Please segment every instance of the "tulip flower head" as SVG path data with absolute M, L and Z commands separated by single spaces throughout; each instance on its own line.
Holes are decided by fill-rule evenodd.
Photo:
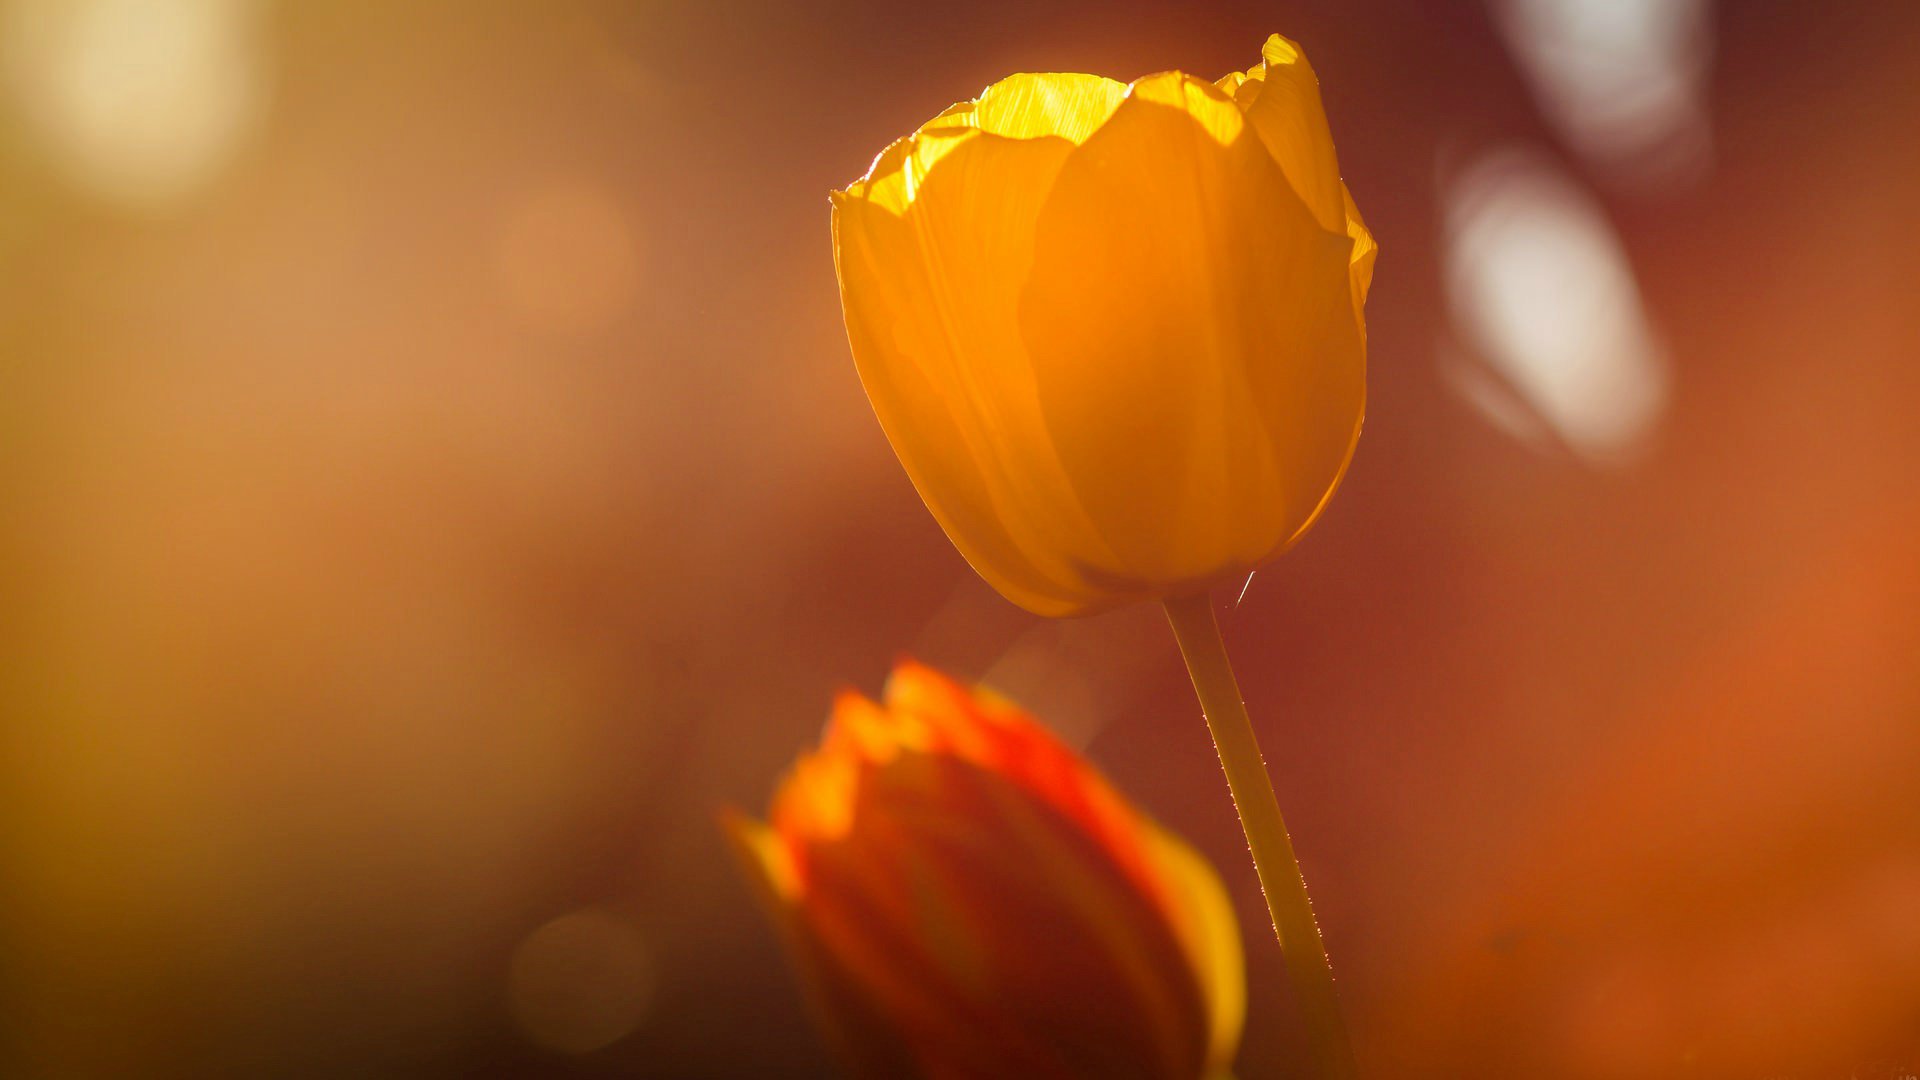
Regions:
M 987 693 L 971 693 L 923 665 L 903 661 L 890 678 L 882 704 L 842 694 L 818 751 L 802 757 L 775 795 L 767 824 L 732 815 L 726 825 L 774 913 L 848 1062 L 867 1076 L 1157 1078 L 1199 1080 L 1231 1064 L 1244 1016 L 1244 963 L 1232 910 L 1219 879 L 1201 856 L 1134 808 L 1093 768 L 1014 706 Z
M 1257 67 L 1211 82 L 1173 71 L 1125 83 L 1086 74 L 1020 74 L 1004 79 L 889 146 L 860 180 L 832 196 L 836 264 L 853 358 L 882 427 L 924 501 L 971 566 L 1009 599 L 1041 615 L 1068 615 L 1188 593 L 1243 574 L 1284 550 L 1314 522 L 1348 465 L 1361 426 L 1365 395 L 1364 303 L 1376 248 L 1341 178 L 1316 79 L 1298 45 L 1274 35 Z

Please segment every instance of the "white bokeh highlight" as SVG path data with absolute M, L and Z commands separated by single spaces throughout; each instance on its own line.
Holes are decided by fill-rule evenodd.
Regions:
M 1543 111 L 1569 145 L 1606 178 L 1642 191 L 1671 191 L 1701 180 L 1710 168 L 1712 141 L 1705 87 L 1713 53 L 1710 0 L 1489 0 L 1490 10 Z
M 1443 184 L 1445 285 L 1454 325 L 1465 352 L 1485 366 L 1457 357 L 1444 364 L 1464 398 L 1498 426 L 1517 435 L 1552 434 L 1580 458 L 1597 465 L 1627 464 L 1643 452 L 1667 405 L 1670 379 L 1666 355 L 1646 314 L 1631 266 L 1617 234 L 1593 197 L 1548 158 L 1527 150 L 1505 149 L 1484 154 Z
M 58 170 L 78 187 L 102 199 L 136 209 L 163 209 L 201 189 L 229 163 L 265 109 L 260 31 L 262 0 L 8 0 L 0 10 L 0 63 L 13 104 Z

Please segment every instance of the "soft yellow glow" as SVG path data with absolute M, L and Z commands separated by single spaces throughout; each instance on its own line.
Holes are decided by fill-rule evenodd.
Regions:
M 1255 69 L 1212 84 L 1175 72 L 1147 76 L 1126 87 L 1094 76 L 1014 75 L 883 151 L 865 177 L 834 197 L 835 250 L 849 337 L 866 391 L 894 448 L 927 505 L 967 560 L 1006 597 L 1042 615 L 1078 614 L 1239 577 L 1297 540 L 1325 504 L 1351 457 L 1365 405 L 1364 303 L 1375 247 L 1341 182 L 1314 75 L 1297 46 L 1275 37 Z
M 259 0 L 9 0 L 0 23 L 0 44 L 10 86 L 53 158 L 79 183 L 104 197 L 135 206 L 157 206 L 185 196 L 211 179 L 230 159 L 263 109 L 261 59 L 257 30 Z
M 922 130 L 937 130 L 952 127 L 976 128 L 990 134 L 1013 138 L 1059 137 L 1078 145 L 1099 128 L 1119 105 L 1129 88 L 1114 80 L 1089 74 L 1017 74 L 988 87 L 976 101 L 957 104 L 929 123 Z

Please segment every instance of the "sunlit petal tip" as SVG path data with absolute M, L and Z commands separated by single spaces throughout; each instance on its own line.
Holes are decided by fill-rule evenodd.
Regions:
M 910 657 L 902 656 L 897 658 L 883 686 L 882 700 L 886 706 L 893 707 L 924 694 L 928 688 L 944 688 L 950 681 L 934 669 Z
M 1325 230 L 1338 233 L 1344 230 L 1339 168 L 1317 78 L 1301 47 L 1291 40 L 1274 33 L 1263 46 L 1261 63 L 1246 71 L 1244 79 L 1235 84 L 1234 99 L 1296 191 Z
M 897 216 L 904 214 L 917 198 L 927 178 L 941 159 L 972 140 L 982 136 L 982 132 L 968 125 L 957 124 L 921 131 L 896 141 L 874 161 L 867 174 L 846 189 L 846 194 L 863 206 L 884 210 Z
M 956 105 L 934 121 L 947 126 L 962 121 L 988 134 L 1013 139 L 1061 138 L 1078 145 L 1099 128 L 1118 106 L 1128 88 L 1123 84 L 1102 76 L 1074 73 L 1021 73 L 1007 77 L 987 87 L 976 100 Z
M 800 882 L 790 849 L 770 826 L 733 807 L 726 807 L 720 813 L 720 824 L 740 864 L 753 881 L 762 898 L 770 907 L 783 908 L 792 904 L 799 896 Z
M 860 779 L 860 761 L 846 749 L 835 750 L 823 743 L 820 752 L 804 755 L 797 760 L 776 791 L 768 824 L 788 844 L 844 835 L 850 827 Z
M 875 185 L 898 173 L 902 163 L 912 147 L 913 136 L 909 135 L 894 140 L 875 156 L 864 173 L 841 189 L 830 193 L 835 210 L 843 209 L 852 201 L 865 201 L 870 199 Z
M 871 712 L 876 708 L 875 704 L 858 691 L 848 687 L 842 687 L 833 694 L 829 724 L 830 728 L 844 722 L 844 718 L 853 717 Z
M 884 707 L 911 731 L 919 749 L 954 755 L 977 764 L 987 762 L 993 755 L 981 733 L 994 724 L 973 691 L 934 669 L 918 662 L 904 661 L 891 672 L 883 692 Z
M 1303 50 L 1297 43 L 1275 32 L 1263 43 L 1262 52 L 1263 62 L 1268 65 L 1289 65 L 1297 63 L 1304 65 L 1307 63 Z
M 970 100 L 958 102 L 949 106 L 919 128 L 915 134 L 922 134 L 933 131 L 975 128 L 974 112 L 978 98 Z
M 896 139 L 875 157 L 866 171 L 848 190 L 860 194 L 866 194 L 861 189 L 898 172 L 902 164 L 911 153 L 914 146 L 914 136 L 910 135 Z
M 823 752 L 847 755 L 866 761 L 884 760 L 896 753 L 902 741 L 902 733 L 889 712 L 878 704 L 853 690 L 842 690 L 835 696 L 832 710 L 822 745 Z
M 1231 94 L 1216 84 L 1178 71 L 1169 71 L 1143 76 L 1127 88 L 1127 101 L 1169 107 L 1182 111 L 1194 120 L 1220 145 L 1228 145 L 1238 138 L 1245 127 L 1245 121 Z

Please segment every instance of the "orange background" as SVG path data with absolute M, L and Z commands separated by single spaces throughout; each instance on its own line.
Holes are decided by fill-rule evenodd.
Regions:
M 723 803 L 757 809 L 843 683 L 872 691 L 900 651 L 1023 699 L 1218 864 L 1240 904 L 1253 994 L 1241 1076 L 1301 1075 L 1284 978 L 1219 773 L 1169 635 L 1154 610 L 1042 624 L 996 598 L 959 560 L 913 494 L 862 398 L 839 323 L 825 201 L 891 139 L 1006 72 L 1244 69 L 1274 29 L 1302 42 L 1319 71 L 1347 181 L 1382 246 L 1369 311 L 1372 407 L 1351 475 L 1315 532 L 1222 616 L 1368 1064 L 1379 1076 L 1871 1077 L 1920 1067 L 1920 162 L 1920 6 L 1729 3 L 1708 11 L 1701 99 L 1712 149 L 1683 180 L 1634 183 L 1568 138 L 1486 8 L 1463 3 L 1059 4 L 499 3 L 255 4 L 246 36 L 254 110 L 218 165 L 182 194 L 104 188 L 14 90 L 0 93 L 0 641 L 5 964 L 0 975 L 0 1072 L 16 1076 L 398 1075 L 781 1076 L 825 1067 L 790 981 L 713 822 Z M 1660 406 L 1621 460 L 1582 453 L 1516 394 L 1494 424 L 1461 387 L 1486 371 L 1451 288 L 1447 199 L 1478 155 L 1516 144 L 1591 202 L 1616 238 L 1667 375 Z

